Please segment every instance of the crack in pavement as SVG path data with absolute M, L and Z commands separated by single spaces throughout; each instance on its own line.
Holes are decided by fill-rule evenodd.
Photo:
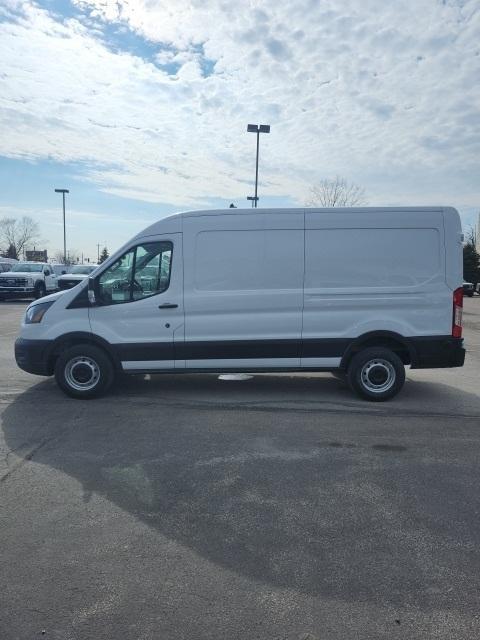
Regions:
M 16 472 L 20 468 L 27 462 L 31 461 L 36 454 L 40 450 L 47 444 L 51 441 L 56 439 L 57 436 L 53 437 L 47 438 L 31 448 L 23 457 L 19 458 L 18 462 L 13 465 L 10 469 L 0 477 L 0 483 L 4 482 Z M 7 462 L 10 454 L 15 452 L 22 448 L 26 443 L 8 452 L 4 460 Z

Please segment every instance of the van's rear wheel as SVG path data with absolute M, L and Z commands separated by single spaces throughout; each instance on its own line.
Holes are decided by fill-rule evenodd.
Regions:
M 114 368 L 108 356 L 100 348 L 86 344 L 69 348 L 60 354 L 55 365 L 55 378 L 60 388 L 68 395 L 73 398 L 88 399 L 98 397 L 106 392 L 113 382 L 114 376 Z
M 347 374 L 349 384 L 361 397 L 373 401 L 385 401 L 395 396 L 403 387 L 405 380 L 405 369 L 402 361 L 398 355 L 388 349 L 371 347 L 357 353 L 352 359 L 349 365 Z

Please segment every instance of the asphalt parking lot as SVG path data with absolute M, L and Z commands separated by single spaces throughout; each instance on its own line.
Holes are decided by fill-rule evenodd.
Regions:
M 216 376 L 161 376 L 128 378 L 104 399 L 86 402 L 66 398 L 52 380 L 32 376 L 16 368 L 12 347 L 26 302 L 0 303 L 0 316 L 0 639 L 176 639 L 354 640 L 372 638 L 471 639 L 480 637 L 478 597 L 480 578 L 480 298 L 465 299 L 464 322 L 468 354 L 464 369 L 410 371 L 403 394 L 381 406 L 360 401 L 332 375 L 262 375 L 243 382 L 219 381 Z

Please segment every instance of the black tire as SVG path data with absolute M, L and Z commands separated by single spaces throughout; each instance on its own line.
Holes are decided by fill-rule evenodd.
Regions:
M 105 393 L 113 383 L 115 374 L 113 365 L 107 354 L 98 347 L 86 344 L 82 344 L 67 349 L 61 353 L 56 362 L 54 374 L 57 383 L 64 393 L 73 398 L 80 399 L 90 399 L 99 397 Z
M 44 283 L 40 282 L 35 286 L 35 290 L 34 295 L 35 295 L 35 299 L 39 299 L 45 296 L 46 294 L 46 287 Z
M 372 347 L 364 349 L 355 355 L 349 363 L 347 375 L 348 381 L 352 389 L 364 399 L 378 402 L 387 400 L 395 396 L 403 387 L 405 380 L 405 367 L 399 356 L 389 349 Z

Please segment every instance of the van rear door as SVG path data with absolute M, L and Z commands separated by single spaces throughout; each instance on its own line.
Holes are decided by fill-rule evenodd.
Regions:
M 451 331 L 452 313 L 452 291 L 446 283 L 444 231 L 442 210 L 434 208 L 376 209 L 307 210 L 305 218 L 305 300 L 304 305 L 302 367 L 338 367 L 345 351 L 356 337 L 377 332 L 388 332 L 407 337 L 449 335 Z

